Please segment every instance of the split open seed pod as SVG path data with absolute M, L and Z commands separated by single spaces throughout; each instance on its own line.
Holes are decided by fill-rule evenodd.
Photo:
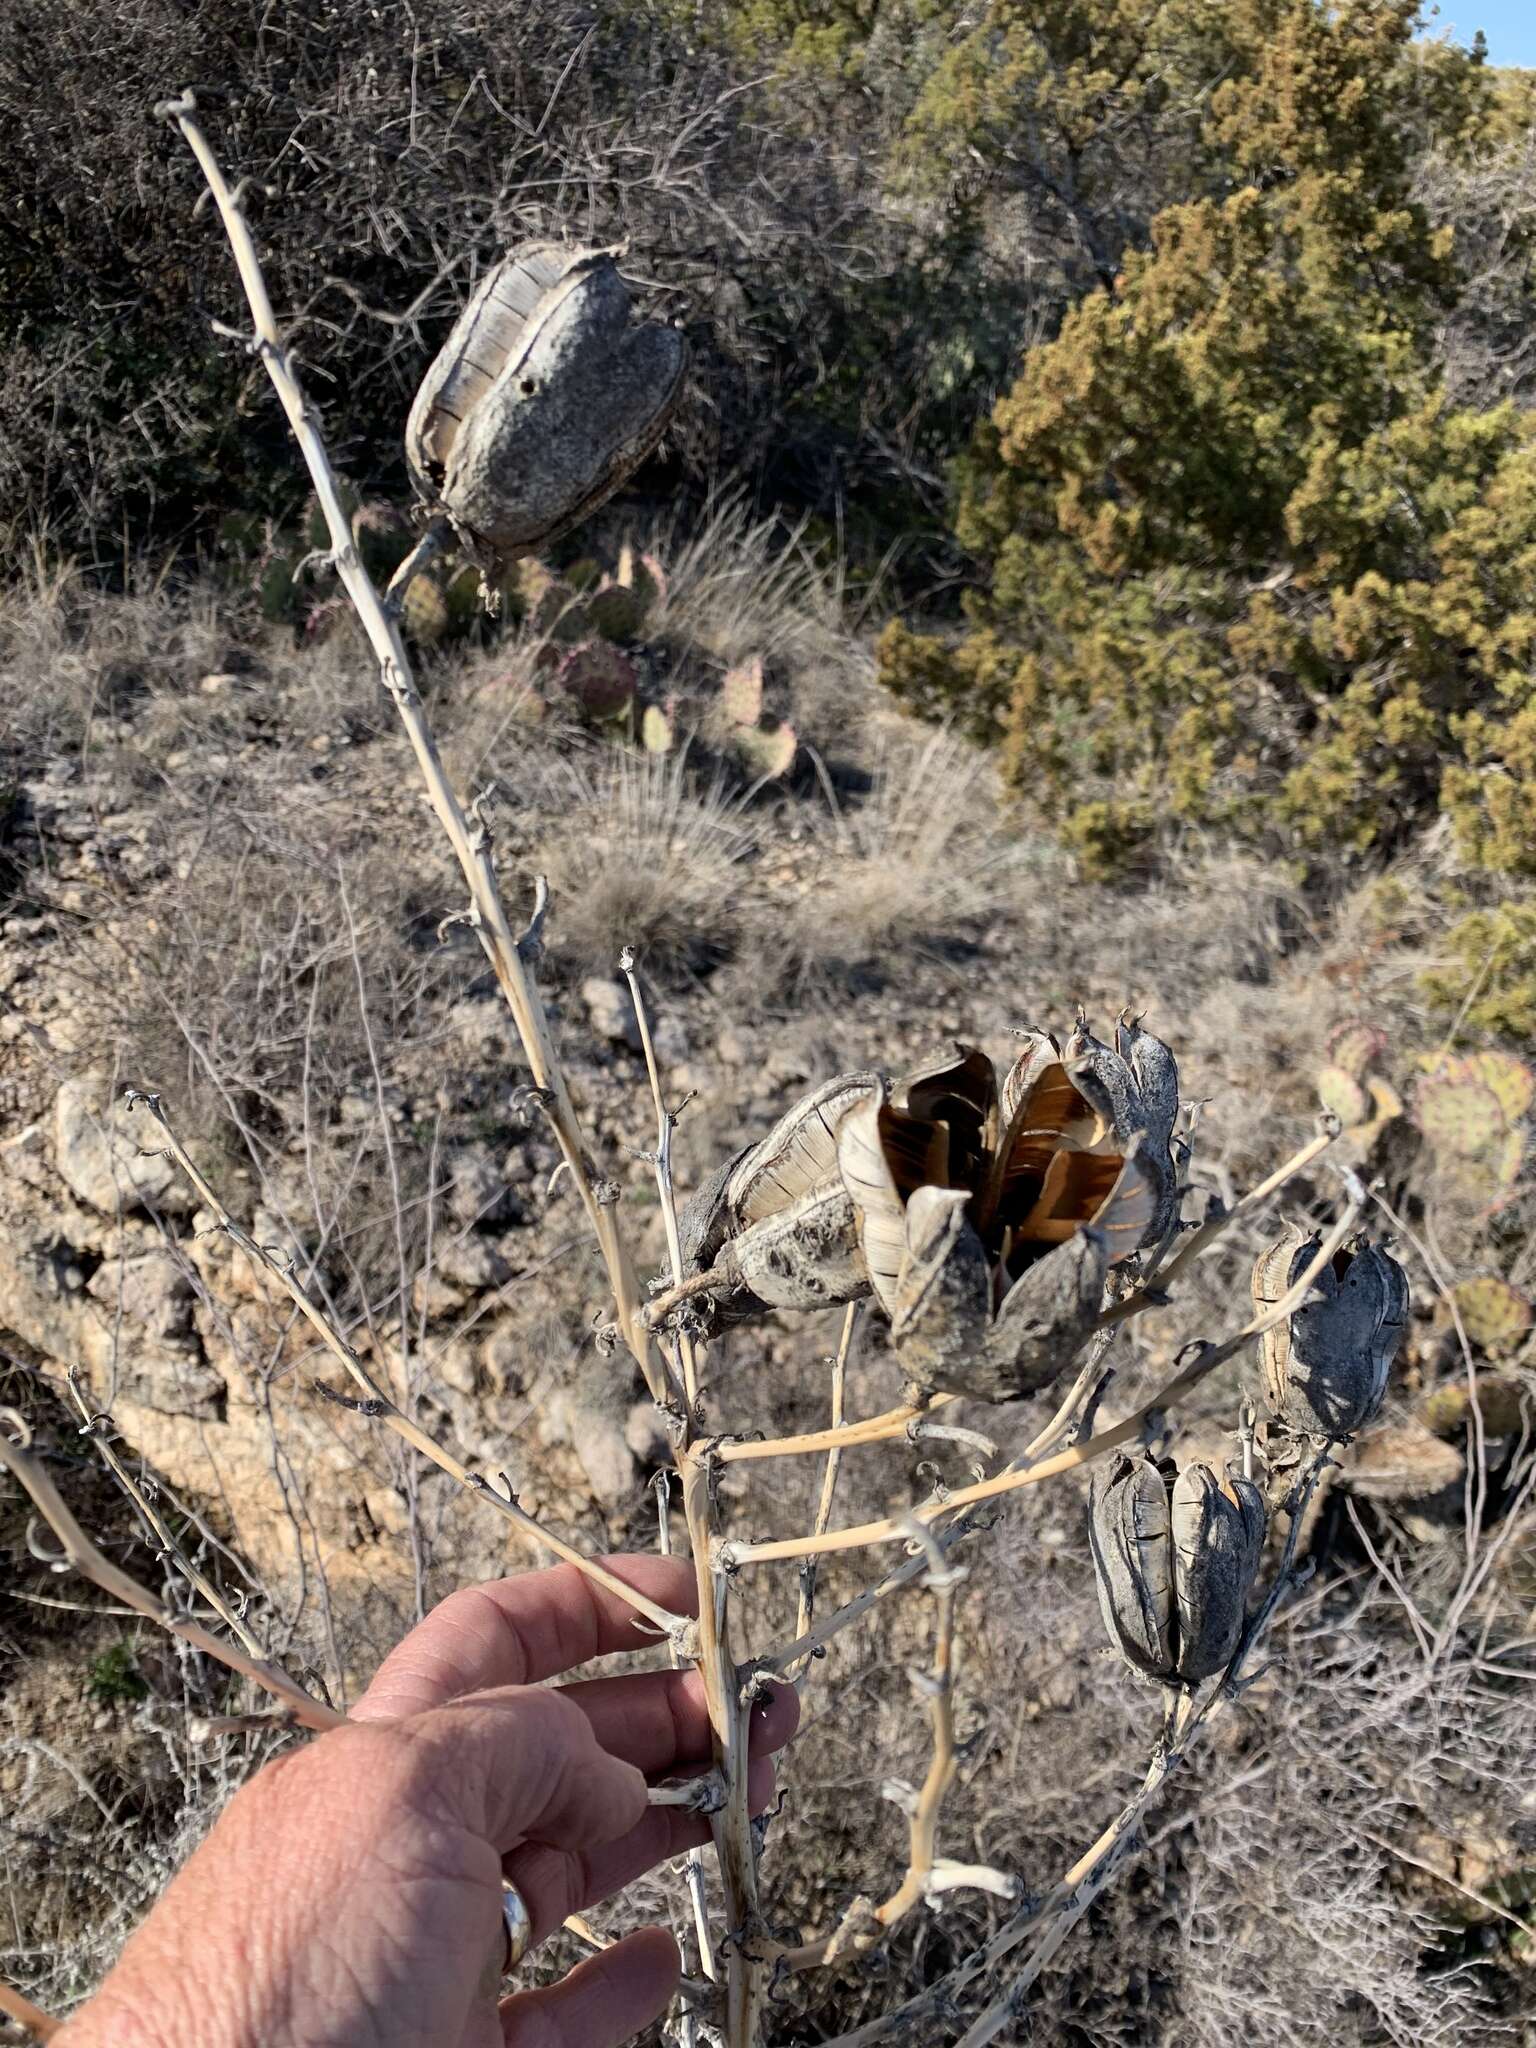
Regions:
M 873 1294 L 890 1319 L 894 1350 L 915 1387 L 1006 1401 L 1049 1385 L 1086 1341 L 1101 1306 L 1107 1268 L 1167 1233 L 1179 1199 L 1169 1143 L 1177 1105 L 1177 1073 L 1167 1047 L 1130 1025 L 1121 1051 L 1102 1045 L 1081 1024 L 1065 1048 L 1045 1033 L 1030 1033 L 1019 1059 L 1002 1081 L 978 1049 L 953 1042 L 893 1085 L 873 1072 L 843 1076 L 804 1096 L 765 1139 L 716 1171 L 686 1206 L 680 1223 L 686 1272 L 715 1280 L 694 1302 L 708 1333 L 752 1319 L 771 1307 L 816 1308 Z
M 1361 1235 L 1344 1246 L 1314 1281 L 1308 1302 L 1260 1336 L 1265 1397 L 1274 1417 L 1296 1433 L 1334 1441 L 1346 1439 L 1376 1415 L 1384 1397 L 1389 1371 L 1406 1326 L 1410 1294 L 1405 1270 L 1384 1250 Z M 1321 1239 L 1292 1224 L 1255 1262 L 1253 1297 L 1260 1312 L 1273 1307 L 1301 1279 L 1319 1249 Z
M 630 323 L 631 297 L 609 251 L 532 241 L 514 249 L 484 278 L 422 383 L 408 420 L 407 459 L 418 492 L 433 509 L 447 514 L 467 549 L 488 567 L 502 564 L 557 537 L 597 509 L 655 447 L 679 401 L 686 358 L 685 339 L 671 326 Z
M 1225 1471 L 1219 1480 L 1206 1464 L 1191 1464 L 1179 1473 L 1171 1462 L 1117 1454 L 1097 1473 L 1090 1495 L 1090 1543 L 1101 1610 L 1110 1639 L 1133 1669 L 1166 1684 L 1193 1685 L 1223 1668 L 1235 1653 L 1262 1549 L 1265 1526 L 1263 1499 L 1253 1482 Z
M 871 1290 L 890 1316 L 894 1351 L 918 1391 L 966 1394 L 993 1401 L 1019 1398 L 1050 1384 L 1080 1352 L 1100 1311 L 1108 1268 L 1163 1233 L 1178 1201 L 1168 1142 L 1178 1099 L 1171 1054 L 1157 1041 L 1173 1091 L 1173 1104 L 1148 1102 L 1128 1061 L 1079 1027 L 1064 1049 L 1047 1034 L 1035 1033 L 1000 1086 L 990 1062 L 974 1048 L 954 1044 L 887 1092 L 852 1109 L 839 1137 L 839 1164 L 855 1207 Z

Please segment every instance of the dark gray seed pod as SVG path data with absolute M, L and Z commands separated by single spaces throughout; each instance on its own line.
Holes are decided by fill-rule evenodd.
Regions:
M 1150 1460 L 1117 1453 L 1096 1474 L 1090 1493 L 1090 1546 L 1102 1616 L 1111 1641 L 1130 1665 L 1147 1676 L 1169 1682 L 1175 1666 L 1171 1522 L 1170 1505 L 1164 1477 Z
M 978 1367 L 983 1365 L 991 1302 L 991 1270 L 987 1252 L 966 1218 L 969 1192 L 925 1185 L 914 1191 L 906 1206 L 906 1254 L 898 1274 L 891 1316 L 892 1341 L 899 1361 L 913 1382 L 924 1391 L 975 1392 Z
M 1225 1667 L 1236 1650 L 1262 1550 L 1265 1522 L 1262 1498 L 1251 1481 L 1229 1474 L 1221 1481 L 1202 1463 L 1176 1474 L 1171 1464 L 1118 1454 L 1096 1478 L 1090 1496 L 1090 1540 L 1101 1612 L 1112 1642 L 1132 1668 L 1163 1683 L 1192 1686 Z
M 1362 1237 L 1343 1248 L 1315 1279 L 1308 1303 L 1263 1333 L 1260 1346 L 1266 1400 L 1276 1418 L 1299 1435 L 1342 1440 L 1369 1422 L 1380 1409 L 1391 1365 L 1406 1326 L 1410 1295 L 1405 1270 L 1387 1252 Z M 1298 1282 L 1317 1253 L 1321 1240 L 1293 1225 L 1258 1258 L 1253 1273 L 1253 1298 L 1260 1311 L 1272 1307 Z
M 1073 1361 L 1089 1337 L 1102 1304 L 1109 1249 L 1103 1233 L 1086 1225 L 1029 1267 L 1000 1303 L 972 1384 L 964 1389 L 994 1400 L 1017 1399 L 1050 1385 Z
M 1228 1475 L 1224 1486 L 1204 1464 L 1191 1464 L 1178 1475 L 1171 1495 L 1171 1533 L 1174 1551 L 1174 1598 L 1177 1641 L 1176 1677 L 1191 1685 L 1225 1667 L 1236 1649 L 1263 1544 L 1266 1518 L 1263 1499 L 1253 1481 Z
M 1123 1149 L 1139 1134 L 1138 1162 L 1153 1195 L 1151 1214 L 1141 1243 L 1152 1246 L 1165 1238 L 1177 1218 L 1179 1202 L 1177 1175 L 1169 1147 L 1178 1105 L 1177 1068 L 1167 1047 L 1135 1025 L 1117 1027 L 1118 1050 L 1105 1045 L 1080 1023 L 1069 1040 L 1063 1058 L 1072 1080 Z M 1140 1060 L 1140 1071 L 1132 1064 L 1131 1054 Z M 1151 1095 L 1142 1087 L 1145 1074 Z
M 549 542 L 594 511 L 657 445 L 680 396 L 687 351 L 681 334 L 656 324 L 629 325 L 630 296 L 609 252 L 530 242 L 512 251 L 483 280 L 423 381 L 406 426 L 407 462 L 420 495 L 449 516 L 463 539 L 483 556 L 506 561 Z

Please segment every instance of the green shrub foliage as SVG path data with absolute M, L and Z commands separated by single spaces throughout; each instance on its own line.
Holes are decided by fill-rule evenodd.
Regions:
M 1144 247 L 1122 248 L 1114 274 L 1082 295 L 993 408 L 959 467 L 957 535 L 983 569 L 958 638 L 890 627 L 882 644 L 883 675 L 907 702 L 998 743 L 1009 781 L 1045 808 L 1094 870 L 1115 871 L 1149 851 L 1169 823 L 1216 828 L 1308 859 L 1390 848 L 1443 809 L 1471 863 L 1522 876 L 1536 871 L 1536 430 L 1513 405 L 1472 408 L 1447 395 L 1438 346 L 1461 293 L 1453 236 L 1415 196 L 1426 135 L 1453 161 L 1473 158 L 1507 117 L 1475 56 L 1413 42 L 1413 0 L 1228 0 L 1220 6 L 1154 12 L 1209 64 L 1217 39 L 1226 47 L 1218 83 L 1197 99 L 1140 75 L 1117 38 L 1146 7 L 990 8 L 1014 72 L 976 65 L 967 118 L 1000 128 L 997 95 L 1056 95 L 1102 120 L 1146 121 L 1151 100 L 1171 95 L 1192 193 L 1156 212 Z M 1040 17 L 1071 19 L 1081 43 L 1073 63 L 1045 62 Z

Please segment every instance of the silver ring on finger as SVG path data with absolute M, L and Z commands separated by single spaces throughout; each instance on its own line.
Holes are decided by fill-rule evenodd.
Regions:
M 502 1973 L 504 1979 L 513 1972 L 525 1957 L 532 1943 L 532 1922 L 528 1905 L 517 1887 L 504 1878 L 502 1882 L 502 1911 L 505 1945 Z

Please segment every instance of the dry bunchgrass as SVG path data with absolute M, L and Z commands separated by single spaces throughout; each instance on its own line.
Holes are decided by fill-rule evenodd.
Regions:
M 547 938 L 557 970 L 577 979 L 595 973 L 615 974 L 621 947 L 635 945 L 649 973 L 667 979 L 697 975 L 717 965 L 736 943 L 742 921 L 742 865 L 754 850 L 750 820 L 718 784 L 697 779 L 686 756 L 660 757 L 616 751 L 593 753 L 567 765 L 565 801 L 545 817 L 533 864 L 549 878 L 554 905 Z
M 977 949 L 1021 864 L 1020 851 L 999 833 L 992 771 L 984 759 L 959 739 L 941 732 L 920 737 L 893 725 L 879 735 L 866 790 L 839 798 L 836 815 L 812 808 L 807 861 L 798 892 L 786 907 L 771 912 L 762 933 L 764 982 L 781 1002 L 851 986 L 882 987 L 899 981 L 914 957 L 955 957 Z

